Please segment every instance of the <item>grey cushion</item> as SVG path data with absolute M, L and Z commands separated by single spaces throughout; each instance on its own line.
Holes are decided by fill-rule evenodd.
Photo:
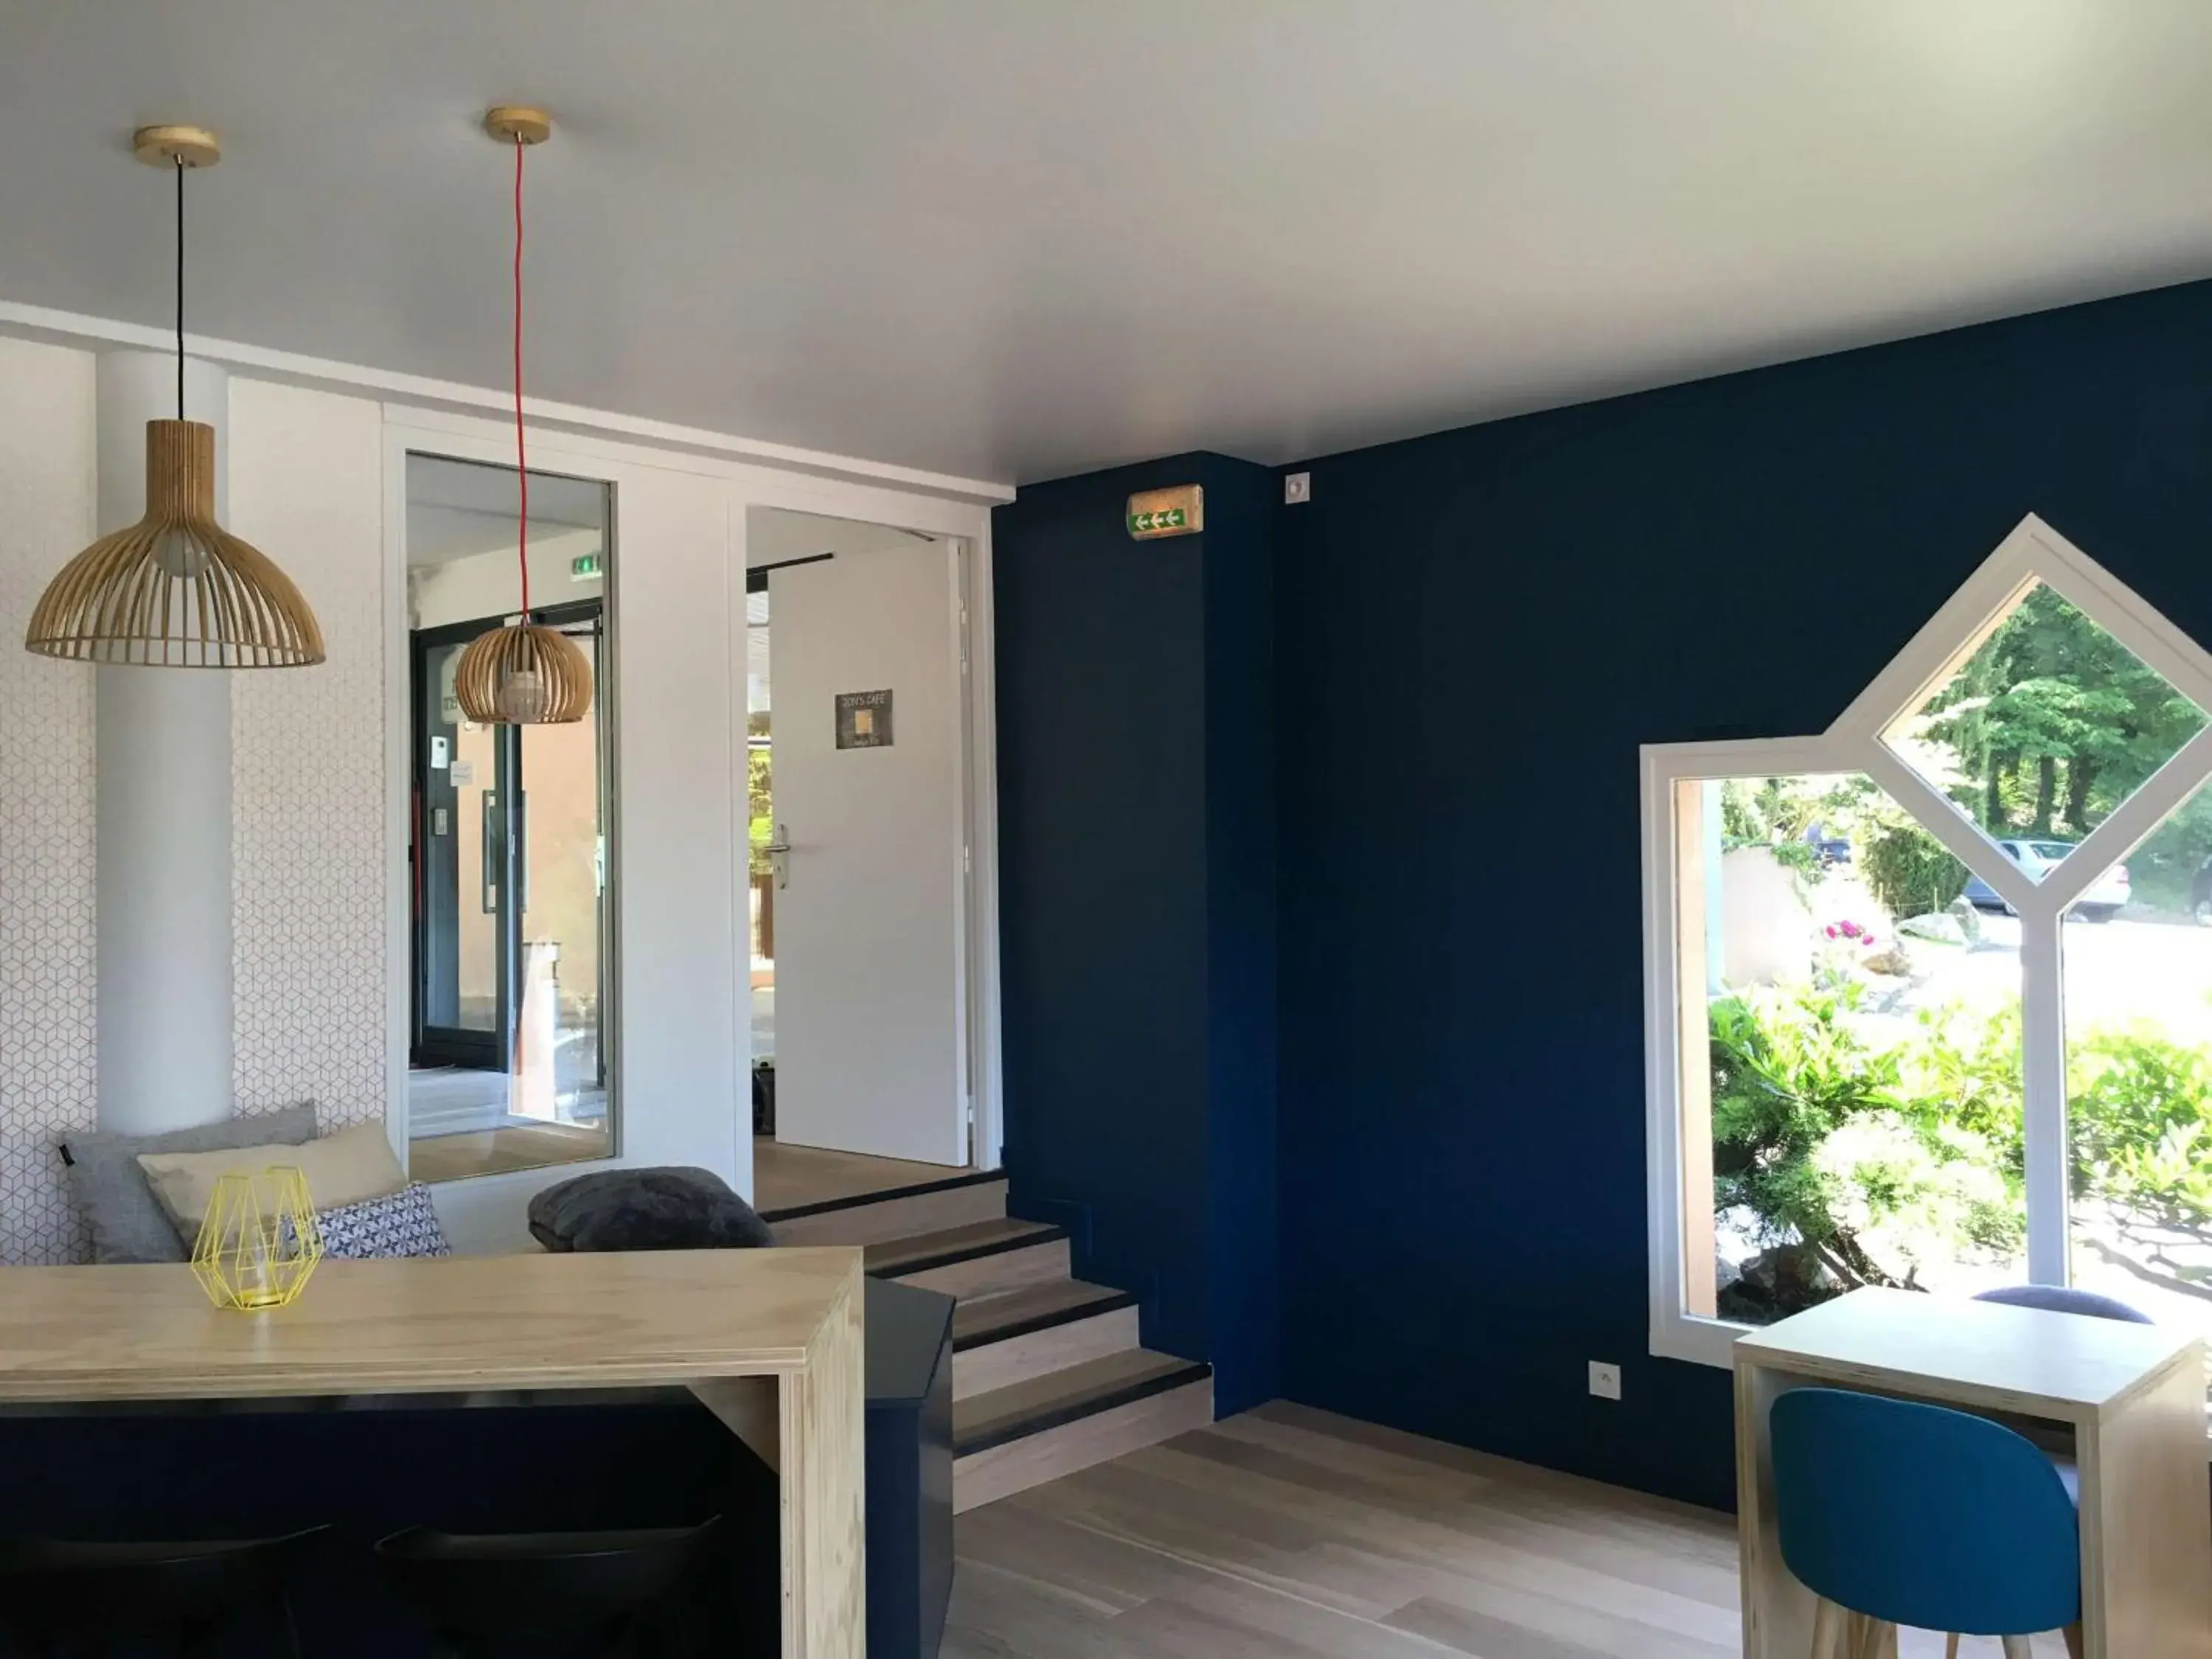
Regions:
M 2001 1286 L 1977 1294 L 1973 1300 L 2083 1316 L 2118 1322 L 2147 1324 L 2154 1322 L 2148 1316 L 2124 1303 L 2094 1292 L 2067 1287 L 2037 1285 Z
M 95 1260 L 100 1263 L 173 1262 L 188 1260 L 190 1241 L 181 1240 L 160 1206 L 135 1158 L 143 1152 L 216 1151 L 265 1144 L 300 1145 L 315 1138 L 316 1108 L 305 1103 L 267 1114 L 242 1117 L 147 1137 L 96 1132 L 71 1133 L 58 1143 L 77 1204 L 90 1222 Z
M 550 1252 L 748 1248 L 772 1245 L 775 1241 L 768 1224 L 720 1178 L 702 1168 L 664 1167 L 603 1171 L 574 1177 L 537 1194 L 528 1207 L 529 1231 Z

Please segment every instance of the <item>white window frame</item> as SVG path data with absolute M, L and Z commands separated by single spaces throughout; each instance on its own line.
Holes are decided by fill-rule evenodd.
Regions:
M 1686 1261 L 1686 1174 L 1698 1167 L 1710 1206 L 1710 1152 L 1699 1166 L 1686 1162 L 1683 1116 L 1676 786 L 1682 781 L 1802 774 L 1865 774 L 2018 912 L 2021 935 L 2024 1128 L 2028 1276 L 2035 1284 L 2065 1285 L 2069 1274 L 2062 932 L 2063 914 L 2110 866 L 2130 853 L 2212 774 L 2212 722 L 2167 761 L 2039 884 L 2002 854 L 1967 815 L 1897 756 L 1881 735 L 1901 716 L 1920 708 L 1990 635 L 2033 583 L 2050 586 L 2201 708 L 2212 713 L 2212 654 L 2033 514 L 2025 519 L 1825 732 L 1811 737 L 1710 744 L 1647 744 L 1641 748 L 1650 1342 L 1654 1355 L 1726 1367 L 1744 1324 L 1686 1311 L 1689 1272 L 1711 1273 L 1711 1262 Z

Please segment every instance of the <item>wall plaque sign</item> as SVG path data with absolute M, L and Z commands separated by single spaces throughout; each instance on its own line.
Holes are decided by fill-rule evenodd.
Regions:
M 836 747 L 840 750 L 893 746 L 892 692 L 887 690 L 836 694 Z

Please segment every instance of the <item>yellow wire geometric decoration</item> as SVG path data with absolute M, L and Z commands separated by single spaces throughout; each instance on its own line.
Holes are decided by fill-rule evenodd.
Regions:
M 234 1172 L 219 1176 L 191 1255 L 191 1269 L 216 1306 L 251 1311 L 284 1306 L 299 1296 L 325 1253 L 315 1209 L 303 1172 L 294 1166 L 274 1166 L 256 1173 Z

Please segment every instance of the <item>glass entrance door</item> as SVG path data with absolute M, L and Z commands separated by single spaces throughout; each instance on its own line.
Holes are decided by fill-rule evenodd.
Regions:
M 516 769 L 513 728 L 475 725 L 463 718 L 454 691 L 454 670 L 466 645 L 498 618 L 418 631 L 413 638 L 416 712 L 414 883 L 415 1026 L 411 1064 L 506 1070 L 518 953 L 506 894 L 511 884 L 512 840 L 505 803 L 511 801 Z
M 595 699 L 593 714 L 574 724 L 516 726 L 478 726 L 465 719 L 453 692 L 454 667 L 466 646 L 498 618 L 416 631 L 414 639 L 416 738 L 414 857 L 415 1024 L 410 1064 L 508 1073 L 507 1115 L 547 1122 L 603 1119 L 607 1068 L 601 1032 L 606 928 L 606 780 L 601 761 L 605 699 Z M 574 639 L 599 677 L 604 634 L 602 603 L 595 599 L 536 612 Z

